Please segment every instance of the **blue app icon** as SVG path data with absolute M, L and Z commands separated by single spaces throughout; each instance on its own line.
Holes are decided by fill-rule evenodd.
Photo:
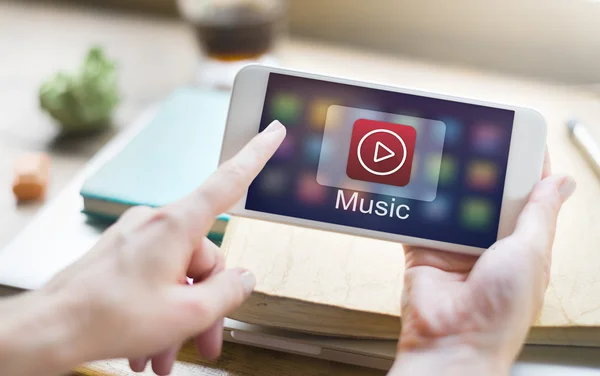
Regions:
M 320 158 L 328 158 L 330 154 L 328 148 L 324 145 L 322 145 L 322 135 L 312 135 L 308 136 L 304 142 L 304 155 L 306 160 L 311 163 L 318 163 Z
M 442 194 L 438 194 L 434 201 L 421 205 L 421 211 L 424 218 L 431 221 L 438 222 L 447 220 L 450 214 L 451 210 L 451 201 L 446 195 Z
M 445 144 L 449 146 L 455 146 L 459 145 L 464 131 L 464 126 L 458 119 L 451 117 L 447 117 L 439 119 L 446 125 L 445 140 Z

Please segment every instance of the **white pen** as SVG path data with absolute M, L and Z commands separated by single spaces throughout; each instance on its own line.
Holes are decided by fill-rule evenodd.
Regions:
M 595 139 L 593 135 L 585 125 L 575 120 L 569 120 L 567 124 L 570 136 L 573 141 L 578 147 L 596 174 L 600 177 L 600 144 Z

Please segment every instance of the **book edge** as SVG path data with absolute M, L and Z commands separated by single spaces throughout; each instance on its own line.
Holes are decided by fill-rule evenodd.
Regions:
M 525 342 L 526 345 L 557 346 L 600 347 L 600 327 L 572 326 L 573 327 L 557 326 L 548 326 L 544 327 L 531 327 Z M 241 314 L 244 310 L 238 310 L 231 314 L 229 318 L 243 322 L 280 329 L 319 335 L 331 336 L 345 338 L 369 339 L 384 340 L 397 340 L 400 335 L 400 331 L 394 332 L 390 332 L 390 335 L 359 336 L 350 334 L 343 334 L 339 330 L 335 331 L 316 330 L 309 324 L 300 323 L 296 324 L 292 323 L 288 325 L 282 324 L 283 320 L 277 325 L 267 325 L 259 320 L 249 320 Z M 345 311 L 367 315 L 372 315 L 388 320 L 388 319 L 401 321 L 402 317 L 379 313 L 370 313 L 363 311 L 357 311 L 337 306 L 321 304 L 288 297 L 282 297 L 275 295 L 255 291 L 251 295 L 260 299 L 265 297 L 269 299 L 275 299 L 284 305 L 289 301 L 293 301 L 307 307 L 306 312 L 310 312 L 310 306 L 326 307 L 330 307 L 339 312 Z M 364 328 L 354 332 L 365 332 Z
M 99 221 L 105 224 L 111 224 L 116 222 L 120 218 L 110 215 L 106 215 L 101 213 L 85 211 L 87 210 L 83 209 L 80 211 L 90 219 Z M 219 246 L 222 244 L 224 237 L 224 232 L 212 230 L 207 234 L 207 238 Z M 228 221 L 217 217 L 214 224 L 212 228 L 216 227 L 219 221 L 224 222 Z
M 146 206 L 154 208 L 161 207 L 156 205 L 144 203 L 135 203 L 129 202 L 125 200 L 114 199 L 108 198 L 93 194 L 85 194 L 81 191 L 80 194 L 84 199 L 84 207 L 82 210 L 83 214 L 109 217 L 113 217 L 118 220 L 118 216 L 115 217 L 111 215 L 106 214 L 96 210 L 90 210 L 85 208 L 85 200 L 92 200 L 98 202 L 114 203 L 125 207 L 123 212 L 128 209 L 137 206 Z M 228 222 L 230 221 L 231 217 L 228 213 L 222 213 L 216 217 L 216 221 L 217 220 Z
M 303 304 L 316 306 L 333 308 L 333 309 L 355 313 L 378 316 L 382 317 L 398 319 L 402 317 L 400 314 L 396 315 L 387 313 L 383 313 L 374 311 L 360 310 L 348 308 L 348 307 L 325 303 L 320 303 L 287 296 L 273 294 L 258 290 L 255 290 L 251 295 L 261 296 L 283 300 L 298 302 Z

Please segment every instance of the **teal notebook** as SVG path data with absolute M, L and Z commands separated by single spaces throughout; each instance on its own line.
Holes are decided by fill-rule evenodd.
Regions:
M 86 180 L 80 192 L 84 202 L 84 213 L 105 220 L 116 220 L 124 211 L 133 206 L 141 205 L 159 207 L 182 198 L 203 183 L 206 178 L 217 168 L 230 98 L 230 93 L 192 88 L 183 88 L 175 91 L 161 105 L 153 118 L 120 152 Z M 214 240 L 220 240 L 224 232 L 228 219 L 225 214 L 215 220 L 210 236 Z

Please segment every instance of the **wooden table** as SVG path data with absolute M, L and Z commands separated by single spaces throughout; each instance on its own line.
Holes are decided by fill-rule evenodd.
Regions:
M 188 345 L 182 349 L 172 373 L 173 376 L 203 375 L 218 376 L 265 376 L 304 375 L 313 376 L 336 375 L 359 376 L 384 376 L 385 372 L 335 363 L 267 350 L 259 349 L 241 345 L 225 343 L 223 355 L 217 362 L 205 362 L 197 358 L 193 344 Z M 122 360 L 107 362 L 99 362 L 81 367 L 73 373 L 78 376 L 93 376 L 124 375 L 135 374 L 129 370 L 127 362 Z M 154 375 L 149 366 L 143 375 Z
M 63 7 L 26 4 L 0 1 L 0 249 L 37 213 L 42 204 L 16 205 L 10 190 L 13 160 L 22 153 L 34 150 L 48 151 L 53 157 L 52 179 L 48 199 L 52 199 L 99 148 L 122 127 L 126 126 L 148 105 L 162 98 L 175 88 L 193 82 L 198 62 L 198 53 L 193 34 L 185 25 L 177 20 L 154 18 Z M 281 53 L 284 64 L 291 67 L 352 76 L 358 78 L 437 90 L 440 81 L 455 94 L 534 105 L 558 104 L 553 109 L 551 122 L 557 123 L 576 113 L 591 124 L 600 124 L 600 102 L 597 97 L 569 87 L 465 70 L 454 67 L 443 67 L 410 60 L 317 45 L 309 42 L 294 41 L 282 45 Z M 36 94 L 40 82 L 56 70 L 72 67 L 79 62 L 92 42 L 105 46 L 108 54 L 119 61 L 124 99 L 115 119 L 116 129 L 87 139 L 69 140 L 56 139 L 57 131 L 51 120 L 39 110 Z M 223 357 L 217 362 L 203 362 L 198 360 L 189 346 L 182 351 L 174 375 L 325 375 L 333 374 L 356 375 L 383 375 L 383 372 L 364 369 L 232 344 L 225 344 Z M 75 372 L 80 375 L 130 375 L 125 361 L 96 362 Z M 554 160 L 555 171 L 569 171 L 572 164 L 583 165 L 584 161 L 576 159 Z M 556 136 L 549 140 L 550 148 L 565 141 Z M 582 185 L 599 184 L 597 180 L 590 178 L 578 183 Z

